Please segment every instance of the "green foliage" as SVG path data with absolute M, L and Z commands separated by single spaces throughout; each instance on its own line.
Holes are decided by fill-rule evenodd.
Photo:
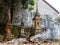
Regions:
M 33 9 L 32 5 L 33 7 L 35 3 L 35 0 L 21 0 L 22 4 L 24 9 L 28 9 L 28 5 L 31 5 L 31 7 L 29 7 L 29 10 L 32 10 Z
M 30 3 L 33 7 L 34 3 L 34 0 L 30 0 L 29 5 Z
M 56 20 L 60 23 L 60 18 L 59 16 Z
M 28 2 L 28 0 L 21 0 L 21 2 L 23 6 L 24 9 L 28 8 L 28 4 L 27 6 Z
M 3 2 L 8 8 L 12 8 L 15 9 L 15 8 L 20 2 L 20 0 L 3 0 Z M 29 5 L 34 6 L 35 2 L 35 0 L 21 0 L 21 2 L 23 6 L 24 9 L 28 9 L 28 5 L 31 4 Z M 30 7 L 31 10 L 33 7 Z
M 31 6 L 29 9 L 29 10 L 33 10 L 35 8 Z

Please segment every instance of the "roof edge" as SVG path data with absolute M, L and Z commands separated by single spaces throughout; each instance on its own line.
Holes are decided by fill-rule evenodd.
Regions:
M 53 10 L 59 14 L 59 11 L 55 9 L 52 5 L 50 5 L 47 1 L 43 0 L 46 4 L 50 6 Z

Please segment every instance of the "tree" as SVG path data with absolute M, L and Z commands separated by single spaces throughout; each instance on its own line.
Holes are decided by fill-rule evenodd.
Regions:
M 7 6 L 8 10 L 10 10 L 11 20 L 12 22 L 13 15 L 13 11 L 18 4 L 20 0 L 3 0 L 4 5 Z

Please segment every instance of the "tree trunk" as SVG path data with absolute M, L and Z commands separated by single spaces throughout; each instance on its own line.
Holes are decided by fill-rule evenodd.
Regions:
M 12 38 L 13 40 L 13 36 L 11 32 L 12 31 L 11 20 L 11 11 L 9 7 L 8 12 L 8 19 L 7 24 L 5 29 L 6 33 L 4 40 L 7 41 L 11 40 Z

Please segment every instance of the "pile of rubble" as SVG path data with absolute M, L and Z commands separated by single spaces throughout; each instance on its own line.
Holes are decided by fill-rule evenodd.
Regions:
M 18 38 L 20 39 L 15 39 L 11 41 L 1 42 L 0 41 L 0 45 L 60 45 L 60 44 L 59 44 L 56 42 L 55 42 L 48 40 L 44 40 L 34 39 L 28 40 L 25 38 Z

